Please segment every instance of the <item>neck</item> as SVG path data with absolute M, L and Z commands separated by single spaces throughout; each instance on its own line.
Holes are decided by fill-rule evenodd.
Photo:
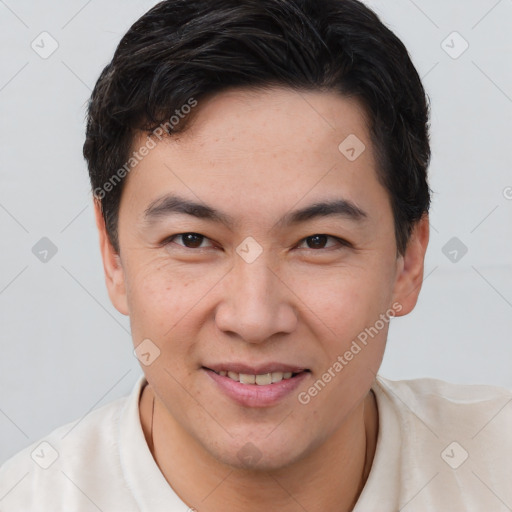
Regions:
M 140 403 L 140 412 L 142 427 L 149 447 L 160 470 L 175 492 L 186 504 L 203 512 L 223 510 L 248 512 L 278 509 L 283 512 L 302 510 L 313 512 L 329 510 L 347 511 L 352 510 L 368 478 L 375 452 L 378 429 L 378 412 L 373 391 L 368 394 L 338 431 L 301 460 L 279 470 L 269 471 L 246 471 L 226 466 L 212 457 L 167 415 L 163 411 L 164 407 L 154 395 L 148 384 L 143 390 Z

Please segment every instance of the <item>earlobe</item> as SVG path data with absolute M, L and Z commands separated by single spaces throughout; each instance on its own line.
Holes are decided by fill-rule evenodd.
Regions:
M 125 277 L 123 268 L 121 262 L 120 255 L 116 253 L 109 239 L 101 209 L 101 204 L 99 200 L 94 198 L 94 206 L 96 225 L 98 230 L 100 250 L 102 259 L 106 284 L 110 299 L 115 308 L 121 313 L 128 316 L 129 314 L 126 292 Z
M 402 316 L 411 312 L 414 308 L 417 302 L 423 281 L 424 271 L 424 261 L 429 239 L 429 219 L 428 214 L 424 214 L 422 218 L 414 226 L 404 254 L 399 259 L 399 266 L 394 288 L 393 301 L 401 304 L 402 308 L 400 312 L 397 316 Z

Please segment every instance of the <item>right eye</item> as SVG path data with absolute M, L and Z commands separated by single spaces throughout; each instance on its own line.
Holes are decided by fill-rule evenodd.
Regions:
M 187 233 L 182 233 L 173 235 L 167 238 L 162 242 L 162 246 L 167 246 L 172 243 L 174 243 L 187 249 L 192 249 L 205 248 L 208 246 L 202 246 L 202 242 L 210 240 L 203 235 L 197 233 L 189 232 Z M 182 243 L 177 243 L 174 241 L 178 239 L 182 239 Z

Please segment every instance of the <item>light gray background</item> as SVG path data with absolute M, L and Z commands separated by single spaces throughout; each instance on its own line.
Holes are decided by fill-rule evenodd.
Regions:
M 132 351 L 128 320 L 112 308 L 105 288 L 92 211 L 87 172 L 81 155 L 84 136 L 85 103 L 99 74 L 128 27 L 156 2 L 128 0 L 67 0 L 0 0 L 0 141 L 0 217 L 1 233 L 0 310 L 2 330 L 0 366 L 0 462 L 62 424 L 83 417 L 87 412 L 129 392 L 141 371 Z M 461 383 L 490 383 L 512 388 L 512 177 L 510 152 L 512 128 L 512 0 L 431 0 L 422 2 L 409 0 L 368 1 L 408 47 L 432 102 L 432 160 L 430 179 L 433 195 L 431 240 L 426 259 L 426 278 L 417 308 L 410 316 L 393 321 L 381 375 L 393 379 L 428 376 Z M 30 46 L 46 30 L 60 45 L 48 59 L 41 58 Z M 57 254 L 44 264 L 31 251 L 40 238 L 47 237 L 59 248 Z M 454 264 L 443 252 L 444 245 L 455 236 L 469 248 L 467 254 Z M 456 30 L 470 45 L 456 60 L 441 47 L 458 54 L 462 41 L 449 34 Z

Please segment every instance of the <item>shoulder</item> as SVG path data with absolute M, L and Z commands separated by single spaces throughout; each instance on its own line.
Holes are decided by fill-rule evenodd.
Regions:
M 57 428 L 42 438 L 32 443 L 5 462 L 0 468 L 0 496 L 3 512 L 22 510 L 28 512 L 34 510 L 88 510 L 92 503 L 105 502 L 105 496 L 101 496 L 105 475 L 113 483 L 118 482 L 122 485 L 123 479 L 118 447 L 120 422 L 124 411 L 143 380 L 139 378 L 131 395 L 120 398 L 90 412 L 84 416 Z
M 410 510 L 465 510 L 469 512 L 480 510 L 503 510 L 502 503 L 512 503 L 512 489 L 509 481 L 510 477 L 512 450 L 512 390 L 500 386 L 473 384 L 458 384 L 430 378 L 394 381 L 378 376 L 373 387 L 385 425 L 381 446 L 389 444 L 384 438 L 394 440 L 394 451 L 385 453 L 388 465 L 394 458 L 400 487 L 399 496 L 401 503 L 406 503 L 414 498 Z
M 468 427 L 481 427 L 482 420 L 490 420 L 493 414 L 503 413 L 504 417 L 510 420 L 512 413 L 512 390 L 499 386 L 483 384 L 459 384 L 432 378 L 423 378 L 395 381 L 378 376 L 376 380 L 376 389 L 383 394 L 402 412 L 415 414 L 425 418 L 433 425 L 441 427 L 446 426 L 447 419 L 452 418 L 458 425 L 463 423 Z

